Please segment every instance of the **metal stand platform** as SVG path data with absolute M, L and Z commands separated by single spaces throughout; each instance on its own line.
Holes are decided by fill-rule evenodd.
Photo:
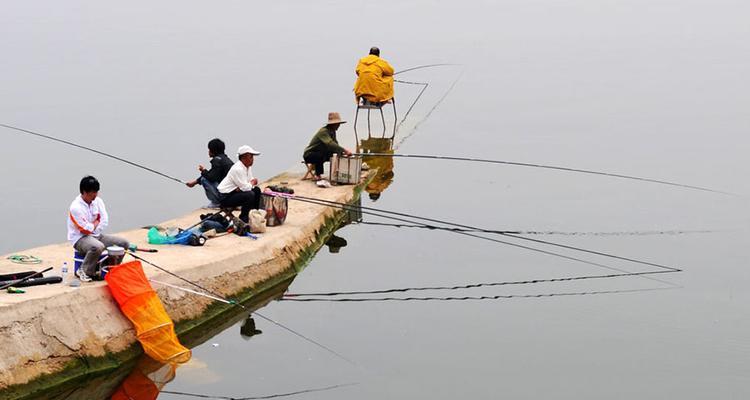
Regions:
M 356 143 L 359 143 L 357 126 L 359 111 L 363 109 L 367 110 L 367 118 L 368 138 L 372 137 L 371 132 L 371 122 L 370 120 L 371 110 L 375 109 L 379 111 L 380 113 L 383 126 L 382 137 L 385 137 L 387 127 L 382 108 L 389 102 L 392 103 L 394 118 L 391 140 L 395 137 L 397 125 L 397 113 L 395 103 L 395 97 L 386 102 L 374 103 L 362 98 L 357 105 L 354 123 L 354 130 Z

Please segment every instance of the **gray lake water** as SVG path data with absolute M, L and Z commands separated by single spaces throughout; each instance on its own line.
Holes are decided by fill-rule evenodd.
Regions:
M 256 317 L 258 336 L 242 337 L 239 323 L 193 349 L 193 361 L 179 369 L 164 391 L 235 397 L 263 396 L 348 385 L 295 396 L 308 399 L 683 398 L 741 399 L 750 396 L 750 275 L 747 270 L 750 127 L 750 23 L 750 4 L 740 1 L 470 1 L 456 2 L 412 1 L 244 2 L 31 2 L 3 1 L 0 16 L 0 122 L 93 146 L 185 180 L 194 177 L 197 163 L 206 163 L 206 142 L 217 135 L 228 143 L 228 153 L 243 143 L 262 150 L 253 171 L 263 179 L 298 164 L 305 143 L 332 110 L 353 121 L 354 65 L 375 44 L 397 70 L 432 63 L 462 64 L 412 71 L 398 77 L 431 84 L 397 134 L 398 152 L 463 156 L 558 165 L 667 180 L 732 192 L 734 196 L 604 177 L 500 165 L 395 158 L 392 181 L 375 203 L 365 195 L 363 205 L 502 230 L 617 233 L 527 236 L 681 268 L 682 272 L 657 275 L 375 295 L 359 297 L 457 297 L 554 295 L 459 301 L 273 302 L 261 312 L 353 360 L 355 366 Z M 336 232 L 349 243 L 334 254 L 324 248 L 290 286 L 289 293 L 331 292 L 531 280 L 609 274 L 612 270 L 448 232 L 353 223 Z M 111 218 L 111 232 L 169 220 L 206 202 L 201 192 L 118 162 L 59 144 L 1 129 L 4 189 L 0 202 L 4 231 L 0 254 L 65 240 L 65 213 L 83 174 L 98 176 Z M 654 268 L 531 243 L 535 246 L 632 272 L 650 271 Z M 419 87 L 399 85 L 396 90 L 400 114 L 416 98 Z M 351 122 L 338 134 L 345 145 L 355 146 Z M 365 215 L 363 222 L 393 222 Z M 159 398 L 176 399 L 190 396 L 164 393 Z

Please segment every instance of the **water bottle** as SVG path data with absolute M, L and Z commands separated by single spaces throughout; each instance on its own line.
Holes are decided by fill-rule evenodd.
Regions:
M 62 271 L 61 273 L 63 281 L 62 282 L 63 284 L 67 283 L 68 279 L 68 267 L 67 262 L 64 262 L 62 266 Z

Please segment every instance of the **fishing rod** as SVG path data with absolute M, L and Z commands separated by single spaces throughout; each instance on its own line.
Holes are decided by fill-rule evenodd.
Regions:
M 138 168 L 148 171 L 171 180 L 178 182 L 182 184 L 186 184 L 186 182 L 179 179 L 134 162 L 128 160 L 99 150 L 72 142 L 29 130 L 13 126 L 0 123 L 0 127 L 3 127 L 12 130 L 43 138 L 65 144 L 75 147 L 93 152 L 97 154 L 117 160 Z
M 562 171 L 597 175 L 648 182 L 691 189 L 716 193 L 727 195 L 736 196 L 736 194 L 708 188 L 649 178 L 606 172 L 574 168 L 541 164 L 476 158 L 451 156 L 412 154 L 369 153 L 353 153 L 353 155 L 361 156 L 382 157 L 395 157 L 421 159 L 448 160 L 499 164 L 528 167 L 558 170 Z
M 178 286 L 156 281 L 155 282 L 169 286 L 179 290 L 213 299 L 227 304 L 237 306 L 244 310 L 248 310 L 245 306 L 235 300 L 231 300 L 202 286 L 197 283 L 182 277 L 141 257 L 135 255 L 131 252 L 128 252 L 131 256 L 152 266 L 168 274 L 194 286 L 206 293 L 202 293 Z M 355 366 L 356 363 L 330 348 L 292 329 L 287 326 L 276 321 L 256 311 L 251 312 L 251 313 L 295 335 L 316 346 L 325 350 L 339 358 Z
M 416 228 L 432 230 L 439 230 L 469 232 L 486 233 L 508 233 L 522 235 L 550 235 L 573 236 L 639 236 L 662 235 L 676 235 L 689 234 L 712 233 L 721 232 L 718 230 L 653 230 L 631 231 L 554 231 L 512 230 L 504 231 L 442 227 L 411 224 L 397 224 L 366 221 L 352 222 L 353 225 L 365 225 L 382 226 L 400 228 Z
M 308 197 L 304 196 L 292 195 L 274 192 L 270 192 L 271 194 L 307 202 L 339 208 L 349 211 L 360 211 L 364 214 L 377 216 L 409 223 L 430 226 L 429 224 L 407 220 L 398 217 L 409 218 L 463 228 L 479 230 L 485 233 L 492 233 L 514 238 L 567 249 L 625 261 L 633 263 L 651 266 L 663 269 L 672 270 L 676 272 L 681 271 L 681 269 L 646 261 L 619 256 L 613 254 L 572 246 L 565 245 L 553 242 L 519 236 L 514 234 L 506 233 L 508 231 L 488 230 L 453 222 L 392 211 L 363 206 L 355 206 L 350 204 Z M 468 232 L 454 231 L 449 231 L 451 232 L 488 240 L 495 241 L 494 239 L 482 236 L 474 235 Z M 501 241 L 499 242 L 515 246 L 526 247 L 518 244 Z M 539 251 L 544 251 L 544 250 L 532 248 Z
M 185 396 L 209 399 L 226 400 L 251 400 L 270 399 L 283 397 L 287 397 L 295 395 L 318 392 L 327 391 L 339 388 L 357 385 L 360 383 L 348 383 L 346 384 L 338 384 L 319 388 L 305 389 L 291 392 L 261 396 L 249 397 L 240 397 L 216 396 L 175 391 L 159 391 L 162 393 Z
M 53 269 L 53 267 L 48 267 L 48 268 L 42 271 L 34 273 L 4 285 L 0 286 L 0 291 L 27 281 Z
M 279 301 L 311 302 L 378 302 L 399 301 L 403 302 L 410 301 L 466 301 L 489 300 L 502 300 L 524 298 L 536 298 L 559 297 L 613 294 L 633 293 L 674 289 L 676 287 L 665 287 L 661 288 L 649 288 L 620 290 L 598 291 L 570 292 L 515 295 L 470 296 L 423 297 L 391 297 L 369 298 L 299 298 L 293 297 L 289 298 L 283 297 Z
M 507 245 L 560 258 L 620 272 L 628 274 L 668 285 L 675 286 L 675 284 L 649 276 L 638 275 L 638 274 L 608 265 L 562 254 L 538 248 L 487 237 L 465 232 L 454 232 L 454 233 Z M 315 199 L 320 201 L 309 200 L 291 195 L 278 193 L 277 195 L 290 198 L 301 201 L 324 206 L 339 208 L 346 211 L 355 211 L 363 214 L 370 215 L 412 223 L 416 222 L 389 215 L 385 215 L 363 210 L 369 207 L 357 207 L 342 203 L 330 202 L 326 200 Z M 680 272 L 680 269 L 660 265 L 639 260 L 631 259 L 599 252 L 598 252 L 566 246 L 572 249 L 620 259 L 639 264 L 656 266 L 674 272 Z M 418 221 L 417 223 L 427 225 Z M 565 247 L 563 244 L 558 246 Z

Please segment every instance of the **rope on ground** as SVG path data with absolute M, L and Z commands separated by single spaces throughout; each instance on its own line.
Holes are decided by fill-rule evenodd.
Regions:
M 32 255 L 14 254 L 15 255 L 8 256 L 7 259 L 14 263 L 19 264 L 31 265 L 36 264 L 40 264 L 42 261 L 42 259 Z

